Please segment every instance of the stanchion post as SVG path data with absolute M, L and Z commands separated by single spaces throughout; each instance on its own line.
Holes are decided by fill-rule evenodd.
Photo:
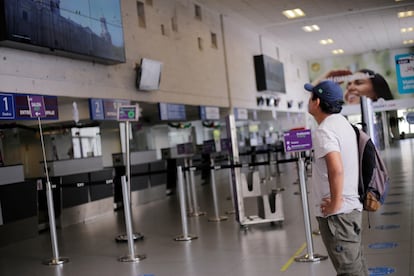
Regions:
M 40 116 L 36 118 L 38 118 L 39 129 L 41 141 L 42 151 L 44 164 L 44 168 L 46 176 L 46 194 L 48 210 L 49 221 L 49 225 L 51 238 L 51 242 L 53 254 L 53 258 L 43 261 L 43 264 L 48 265 L 58 265 L 63 264 L 70 261 L 69 259 L 64 257 L 60 257 L 59 254 L 57 238 L 55 218 L 53 198 L 51 183 L 50 183 L 47 163 L 42 129 Z
M 226 214 L 234 214 L 235 212 L 235 207 L 234 209 L 235 203 L 233 190 L 232 181 L 232 172 L 230 167 L 229 169 L 229 184 L 230 194 L 230 198 L 232 202 L 232 209 L 227 211 L 226 210 Z M 229 156 L 228 163 L 229 167 L 231 166 L 231 162 L 230 155 Z
M 128 191 L 128 187 L 126 179 L 126 176 L 122 176 L 121 181 L 123 196 L 124 209 L 127 238 L 129 251 L 129 255 L 124 256 L 117 259 L 121 262 L 137 262 L 146 258 L 146 256 L 144 255 L 137 255 L 135 254 L 133 237 L 132 225 L 131 220 L 131 212 Z
M 223 221 L 228 219 L 228 217 L 226 216 L 221 216 L 219 215 L 217 195 L 216 185 L 215 178 L 214 160 L 212 157 L 210 161 L 211 166 L 210 173 L 210 180 L 212 191 L 213 200 L 214 208 L 214 217 L 210 217 L 208 220 L 208 221 L 213 222 L 218 222 Z
M 188 234 L 187 214 L 186 207 L 185 198 L 186 198 L 184 189 L 182 168 L 183 167 L 179 166 L 177 167 L 178 189 L 180 205 L 181 217 L 182 222 L 183 234 L 174 238 L 175 241 L 190 241 L 194 239 L 197 239 L 197 236 L 192 236 Z
M 191 216 L 195 211 L 195 206 L 193 206 L 192 189 L 190 182 L 190 178 L 189 169 L 185 170 L 185 187 L 184 189 L 186 193 L 187 198 L 188 212 L 189 216 Z M 189 162 L 187 158 L 184 158 L 184 164 L 185 168 L 190 168 L 189 167 Z
M 127 186 L 126 193 L 128 197 L 130 206 L 132 201 L 131 198 L 131 183 L 130 162 L 130 145 L 129 140 L 130 132 L 129 134 L 130 122 L 126 120 L 125 130 L 126 150 L 126 170 L 127 182 L 126 180 Z M 125 234 L 121 234 L 116 237 L 116 241 L 121 242 L 126 242 L 128 238 Z M 133 240 L 141 240 L 145 237 L 140 233 L 133 233 Z M 129 209 L 132 214 L 132 212 L 131 208 L 130 207 Z M 132 215 L 130 216 L 132 219 Z
M 305 228 L 305 232 L 307 244 L 307 254 L 295 258 L 295 261 L 300 262 L 316 262 L 326 260 L 328 256 L 323 256 L 318 254 L 314 254 L 313 249 L 313 244 L 311 228 L 310 221 L 310 215 L 307 195 L 307 191 L 305 179 L 305 170 L 304 161 L 299 151 L 298 164 L 298 170 L 299 180 L 301 195 L 303 211 Z
M 190 182 L 192 195 L 193 203 L 193 212 L 189 214 L 191 215 L 189 216 L 201 216 L 206 215 L 206 212 L 201 211 L 199 210 L 199 206 L 197 196 L 195 182 L 194 174 L 195 168 L 192 167 L 192 162 L 193 161 L 189 160 L 189 166 Z

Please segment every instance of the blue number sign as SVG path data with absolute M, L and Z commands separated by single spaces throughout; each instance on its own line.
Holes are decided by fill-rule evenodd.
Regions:
M 15 119 L 15 112 L 13 96 L 12 94 L 0 94 L 1 101 L 0 104 L 0 120 L 10 120 Z

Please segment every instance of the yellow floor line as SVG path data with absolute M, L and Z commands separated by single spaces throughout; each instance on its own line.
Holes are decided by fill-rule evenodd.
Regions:
M 282 272 L 286 271 L 293 262 L 296 257 L 304 250 L 307 244 L 306 245 L 306 241 L 295 253 L 286 263 L 280 270 Z

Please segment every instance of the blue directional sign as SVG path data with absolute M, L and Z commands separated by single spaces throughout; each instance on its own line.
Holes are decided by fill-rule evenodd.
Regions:
M 387 230 L 396 229 L 400 228 L 400 225 L 394 224 L 391 224 L 387 225 L 380 225 L 375 227 L 375 229 L 382 230 Z
M 12 94 L 2 94 L 1 92 L 0 97 L 0 120 L 10 120 L 15 119 L 15 112 L 14 103 L 14 99 Z
M 369 274 L 371 276 L 382 276 L 392 274 L 395 272 L 395 269 L 391 267 L 374 267 L 372 268 L 368 268 Z
M 398 246 L 398 243 L 392 242 L 384 242 L 382 243 L 377 243 L 369 244 L 368 248 L 369 247 L 371 249 L 387 249 L 394 248 Z
M 89 99 L 89 103 L 90 117 L 92 120 L 103 120 L 105 119 L 104 115 L 103 100 L 101 99 Z

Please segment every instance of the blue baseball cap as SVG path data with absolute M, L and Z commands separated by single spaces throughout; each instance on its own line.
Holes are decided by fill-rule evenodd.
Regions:
M 339 84 L 330 80 L 326 80 L 321 82 L 315 86 L 309 83 L 305 84 L 304 87 L 307 91 L 314 93 L 317 97 L 326 102 L 335 105 L 339 104 L 340 105 L 344 104 L 343 97 L 343 93 L 342 89 Z

